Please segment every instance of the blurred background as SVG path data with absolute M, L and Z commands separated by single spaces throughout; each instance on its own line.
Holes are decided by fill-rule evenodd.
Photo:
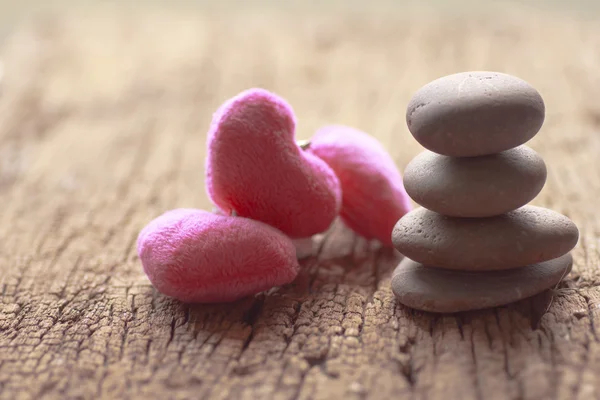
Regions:
M 335 123 L 350 125 L 370 133 L 383 142 L 401 168 L 421 150 L 406 128 L 404 114 L 409 98 L 419 87 L 441 76 L 467 70 L 493 70 L 512 74 L 528 81 L 539 90 L 547 103 L 547 120 L 541 133 L 530 143 L 550 164 L 562 163 L 567 151 L 586 149 L 591 158 L 579 154 L 579 169 L 589 169 L 599 145 L 591 139 L 600 124 L 600 2 L 592 0 L 471 1 L 467 0 L 378 0 L 374 1 L 342 0 L 105 1 L 93 0 L 20 1 L 0 0 L 0 54 L 4 67 L 0 110 L 8 115 L 0 127 L 9 133 L 26 121 L 29 127 L 2 144 L 4 181 L 24 180 L 20 174 L 26 165 L 33 183 L 59 194 L 62 187 L 72 187 L 87 200 L 96 192 L 113 193 L 120 186 L 169 187 L 168 192 L 156 198 L 156 206 L 145 209 L 148 218 L 169 207 L 191 205 L 210 208 L 203 189 L 204 136 L 214 110 L 226 99 L 250 87 L 264 87 L 289 100 L 298 117 L 297 138 L 306 139 L 321 125 Z M 545 194 L 576 178 L 571 169 L 551 172 Z M 538 201 L 549 206 L 555 196 L 541 194 Z M 572 194 L 574 201 L 585 201 L 581 195 Z M 61 158 L 52 157 L 60 150 Z
M 19 1 L 7 0 L 0 0 L 0 38 L 2 38 L 18 23 L 33 16 L 51 13 L 60 13 L 93 8 L 108 8 L 142 10 L 151 8 L 194 11 L 223 9 L 221 10 L 268 9 L 310 9 L 314 10 L 335 9 L 346 11 L 350 9 L 369 10 L 386 8 L 399 11 L 407 7 L 434 7 L 449 12 L 461 12 L 486 9 L 491 6 L 504 5 L 528 6 L 542 10 L 554 9 L 560 11 L 574 12 L 583 15 L 593 12 L 597 13 L 600 9 L 600 2 L 593 0 L 439 0 L 280 0 L 137 0 L 23 0 Z

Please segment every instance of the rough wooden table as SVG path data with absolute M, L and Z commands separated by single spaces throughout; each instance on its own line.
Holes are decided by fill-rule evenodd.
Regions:
M 0 89 L 0 399 L 116 399 L 120 398 L 293 399 L 589 399 L 600 398 L 600 343 L 596 325 L 600 319 L 599 222 L 597 208 L 600 191 L 600 22 L 521 9 L 473 17 L 415 10 L 364 14 L 286 12 L 225 14 L 173 13 L 90 14 L 43 19 L 16 30 L 2 51 L 5 73 Z M 298 138 L 308 138 L 320 124 L 341 123 L 364 129 L 383 141 L 401 168 L 421 150 L 407 130 L 403 114 L 410 95 L 420 86 L 441 75 L 475 69 L 501 70 L 529 80 L 545 97 L 548 112 L 545 126 L 531 144 L 545 159 L 549 170 L 548 184 L 534 203 L 566 214 L 578 224 L 582 235 L 574 254 L 574 270 L 557 289 L 513 305 L 485 311 L 442 316 L 412 311 L 396 303 L 390 289 L 390 275 L 400 256 L 363 240 L 338 224 L 322 241 L 318 255 L 304 262 L 304 270 L 294 284 L 230 305 L 184 305 L 156 293 L 144 276 L 134 246 L 137 233 L 147 222 L 167 209 L 179 207 L 210 208 L 203 186 L 204 139 L 212 113 L 222 101 L 249 87 L 262 86 L 289 99 L 299 118 Z

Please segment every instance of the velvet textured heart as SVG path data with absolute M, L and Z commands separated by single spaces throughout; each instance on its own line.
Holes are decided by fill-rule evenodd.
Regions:
M 206 180 L 207 192 L 212 201 L 227 214 L 234 212 L 238 215 L 266 223 L 277 228 L 292 238 L 305 238 L 327 230 L 338 214 L 341 206 L 341 191 L 338 178 L 326 163 L 312 154 L 302 150 L 295 142 L 295 117 L 292 109 L 283 99 L 263 89 L 252 89 L 243 92 L 223 104 L 214 115 L 207 141 Z
M 191 209 L 176 209 L 165 213 L 153 220 L 140 232 L 137 242 L 137 249 L 144 271 L 155 288 L 161 293 L 185 302 L 202 303 L 229 302 L 270 289 L 293 281 L 297 275 L 299 268 L 294 245 L 289 238 L 274 228 L 260 222 L 240 217 L 222 216 L 201 210 Z
M 343 193 L 343 200 L 340 216 L 349 227 L 361 235 L 369 239 L 377 239 L 388 247 L 393 247 L 391 236 L 395 223 L 411 209 L 410 199 L 405 190 L 401 174 L 392 158 L 380 142 L 366 133 L 350 127 L 333 125 L 320 128 L 311 139 L 308 151 L 322 159 L 334 170 L 340 181 Z

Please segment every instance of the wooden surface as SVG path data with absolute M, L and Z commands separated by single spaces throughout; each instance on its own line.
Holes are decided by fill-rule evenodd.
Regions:
M 520 8 L 475 16 L 446 15 L 424 10 L 350 14 L 271 13 L 253 14 L 146 13 L 82 15 L 43 19 L 15 31 L 3 48 L 5 75 L 0 87 L 0 399 L 196 398 L 225 399 L 589 399 L 600 398 L 600 346 L 599 335 L 600 297 L 598 200 L 600 196 L 600 22 Z M 486 311 L 443 316 L 415 312 L 396 304 L 390 289 L 390 275 L 400 256 L 358 238 L 339 224 L 322 241 L 318 255 L 306 261 L 301 275 L 292 285 L 230 305 L 186 306 L 156 293 L 143 274 L 133 246 L 138 232 L 147 222 L 167 209 L 179 207 L 210 208 L 203 186 L 204 139 L 212 113 L 222 101 L 249 87 L 262 86 L 289 99 L 299 118 L 298 138 L 308 138 L 320 124 L 343 123 L 368 131 L 384 143 L 402 169 L 421 149 L 407 131 L 403 114 L 410 95 L 423 84 L 444 74 L 477 69 L 497 70 L 523 77 L 541 91 L 548 109 L 546 125 L 530 145 L 545 158 L 549 172 L 548 184 L 534 202 L 570 216 L 580 227 L 581 240 L 574 252 L 574 270 L 558 289 L 514 305 Z

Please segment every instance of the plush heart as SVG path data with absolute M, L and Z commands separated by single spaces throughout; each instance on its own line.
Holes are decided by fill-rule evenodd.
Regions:
M 208 195 L 215 204 L 227 214 L 232 213 L 266 223 L 277 228 L 292 238 L 304 238 L 327 230 L 338 214 L 341 204 L 341 191 L 338 178 L 329 166 L 319 158 L 301 149 L 295 142 L 295 118 L 291 107 L 281 98 L 263 89 L 253 89 L 243 92 L 224 103 L 214 115 L 207 140 L 208 152 L 206 163 L 206 183 Z
M 211 303 L 232 301 L 267 290 L 273 287 L 289 283 L 296 278 L 299 268 L 295 248 L 290 239 L 274 228 L 260 222 L 240 217 L 221 216 L 201 210 L 191 209 L 176 209 L 165 213 L 152 221 L 140 232 L 137 242 L 137 250 L 145 272 L 154 287 L 161 293 L 185 302 Z
M 412 208 L 410 200 L 405 190 L 401 174 L 392 158 L 380 142 L 366 133 L 350 127 L 334 125 L 321 128 L 313 136 L 307 151 L 323 159 L 336 173 L 340 181 L 343 193 L 343 202 L 340 214 L 343 221 L 356 232 L 369 239 L 377 239 L 387 246 L 392 247 L 391 233 L 397 221 Z

